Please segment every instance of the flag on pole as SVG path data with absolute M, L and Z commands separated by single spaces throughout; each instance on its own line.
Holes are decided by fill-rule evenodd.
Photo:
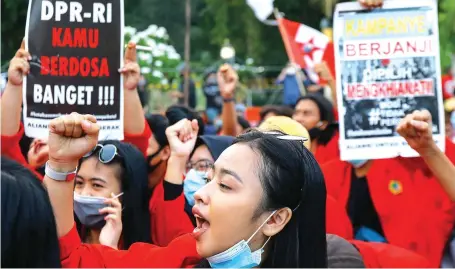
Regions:
M 259 20 L 264 22 L 270 16 L 273 11 L 273 4 L 274 0 L 247 0 L 247 3 L 251 8 L 255 14 L 255 15 Z
M 303 24 L 279 17 L 277 18 L 279 29 L 283 39 L 289 59 L 307 71 L 309 78 L 316 83 L 324 84 L 326 82 L 320 81 L 319 77 L 313 70 L 314 66 L 322 61 L 326 61 L 333 75 L 335 70 L 333 45 L 328 37 L 321 32 Z

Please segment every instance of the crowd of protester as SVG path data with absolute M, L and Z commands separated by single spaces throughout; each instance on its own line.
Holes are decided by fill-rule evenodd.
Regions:
M 9 64 L 7 85 L 1 98 L 2 267 L 175 267 L 249 268 L 254 267 L 283 268 L 386 268 L 453 266 L 450 249 L 455 218 L 455 144 L 447 138 L 445 153 L 433 142 L 430 113 L 425 110 L 416 111 L 403 118 L 396 130 L 420 156 L 413 158 L 398 157 L 389 159 L 340 161 L 338 118 L 335 97 L 330 101 L 318 90 L 303 96 L 297 95 L 282 106 L 264 106 L 260 114 L 261 123 L 253 129 L 236 106 L 234 98 L 239 76 L 227 63 L 208 75 L 207 88 L 217 87 L 218 91 L 210 101 L 205 116 L 182 104 L 171 105 L 163 114 L 144 114 L 144 102 L 140 92 L 143 83 L 136 60 L 136 46 L 132 42 L 126 47 L 124 66 L 120 71 L 124 78 L 124 141 L 98 140 L 99 128 L 95 116 L 73 113 L 51 120 L 48 139 L 30 139 L 25 136 L 21 117 L 23 77 L 28 74 L 30 57 L 23 44 Z M 317 68 L 326 81 L 333 81 L 330 69 L 324 63 Z M 358 0 L 369 7 L 381 5 L 381 0 Z M 329 83 L 332 93 L 336 97 L 334 84 Z M 222 124 L 215 125 L 216 117 Z M 182 74 L 190 71 L 183 67 Z

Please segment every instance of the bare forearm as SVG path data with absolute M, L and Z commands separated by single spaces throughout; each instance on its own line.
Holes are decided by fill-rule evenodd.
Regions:
M 328 86 L 330 87 L 332 99 L 333 105 L 336 110 L 338 104 L 337 103 L 337 96 L 336 87 L 336 83 L 334 79 L 332 79 L 328 81 Z
M 222 134 L 224 135 L 233 136 L 237 136 L 236 130 L 237 120 L 237 116 L 234 102 L 225 102 L 223 103 L 222 112 L 222 119 L 223 123 L 222 128 Z
M 170 183 L 179 185 L 183 184 L 183 176 L 185 172 L 186 168 L 186 163 L 188 159 L 189 158 L 178 157 L 174 156 L 171 154 L 167 164 L 167 168 L 164 180 Z
M 3 94 L 1 98 L 1 135 L 11 136 L 17 133 L 19 129 L 21 116 L 22 94 L 22 86 L 18 86 L 12 85 L 8 83 Z
M 446 192 L 454 202 L 455 200 L 455 167 L 443 152 L 439 150 L 435 144 L 429 153 L 424 155 L 420 154 L 426 163 Z
M 137 90 L 125 90 L 124 95 L 125 98 L 124 103 L 124 127 L 125 133 L 132 134 L 139 134 L 143 133 L 145 126 L 145 118 L 143 110 Z
M 73 227 L 74 223 L 73 206 L 73 195 L 74 181 L 67 182 L 57 181 L 45 176 L 44 179 L 44 183 L 47 189 L 50 200 L 52 206 L 57 227 L 57 232 L 59 237 L 66 235 Z M 77 165 L 77 163 L 63 165 L 50 161 L 49 164 L 53 169 L 59 172 L 67 172 L 74 171 Z

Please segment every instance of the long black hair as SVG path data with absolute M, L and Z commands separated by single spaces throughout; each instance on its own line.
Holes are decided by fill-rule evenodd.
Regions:
M 151 222 L 149 208 L 148 208 L 151 193 L 148 189 L 147 165 L 143 155 L 134 145 L 114 140 L 105 140 L 98 143 L 102 145 L 111 144 L 117 148 L 119 157 L 114 158 L 111 162 L 103 165 L 108 165 L 120 164 L 121 170 L 119 177 L 121 180 L 121 189 L 124 194 L 120 198 L 122 205 L 122 220 L 123 228 L 122 235 L 123 249 L 128 249 L 132 243 L 141 242 L 151 243 Z M 79 234 L 83 236 L 82 226 L 78 225 Z M 91 155 L 98 158 L 98 151 Z M 81 164 L 84 160 L 84 159 L 81 160 Z
M 2 210 L 1 233 L 1 265 L 3 268 L 22 267 L 30 267 L 53 268 L 61 267 L 59 253 L 59 246 L 55 219 L 47 191 L 36 176 L 30 171 L 14 161 L 1 156 L 1 206 Z
M 310 100 L 316 103 L 320 113 L 320 121 L 326 121 L 327 125 L 325 129 L 314 132 L 318 127 L 308 130 L 312 139 L 318 138 L 317 142 L 318 144 L 327 145 L 336 133 L 338 130 L 338 124 L 335 119 L 334 110 L 332 103 L 326 98 L 322 94 L 314 93 L 310 93 L 301 97 L 297 100 L 296 105 L 303 100 Z M 312 133 L 317 133 L 317 137 L 313 137 Z
M 276 135 L 268 134 L 253 130 L 237 137 L 233 144 L 243 144 L 248 146 L 261 157 L 258 168 L 258 174 L 264 191 L 264 195 L 254 217 L 260 216 L 263 212 L 276 210 L 285 207 L 292 209 L 293 213 L 289 223 L 277 234 L 271 238 L 270 249 L 267 256 L 262 262 L 261 267 L 270 268 L 327 268 L 327 252 L 325 215 L 326 205 L 326 190 L 323 175 L 318 164 L 310 151 L 306 149 L 302 141 L 279 139 Z M 207 260 L 198 266 L 208 266 Z

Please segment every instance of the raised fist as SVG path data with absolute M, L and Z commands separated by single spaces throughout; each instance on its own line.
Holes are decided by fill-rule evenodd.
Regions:
M 49 149 L 49 160 L 52 167 L 59 166 L 69 167 L 72 166 L 77 166 L 79 159 L 89 152 L 97 145 L 99 129 L 96 119 L 93 115 L 82 115 L 74 112 L 69 115 L 62 116 L 51 121 L 49 125 L 49 137 L 48 141 Z
M 187 119 L 183 119 L 171 126 L 166 129 L 166 135 L 169 142 L 170 147 L 171 151 L 171 155 L 182 158 L 188 158 L 194 148 L 196 141 L 199 128 L 197 120 L 191 121 Z
M 412 113 L 405 116 L 397 126 L 397 132 L 406 140 L 410 147 L 417 151 L 420 155 L 424 155 L 430 150 L 434 148 L 435 144 L 433 140 L 432 133 L 432 125 L 431 114 L 426 110 L 421 111 L 417 110 Z
M 227 64 L 223 64 L 219 69 L 217 73 L 217 80 L 221 96 L 226 99 L 228 99 L 233 98 L 235 94 L 235 90 L 238 82 L 238 75 L 236 71 L 229 65 Z

